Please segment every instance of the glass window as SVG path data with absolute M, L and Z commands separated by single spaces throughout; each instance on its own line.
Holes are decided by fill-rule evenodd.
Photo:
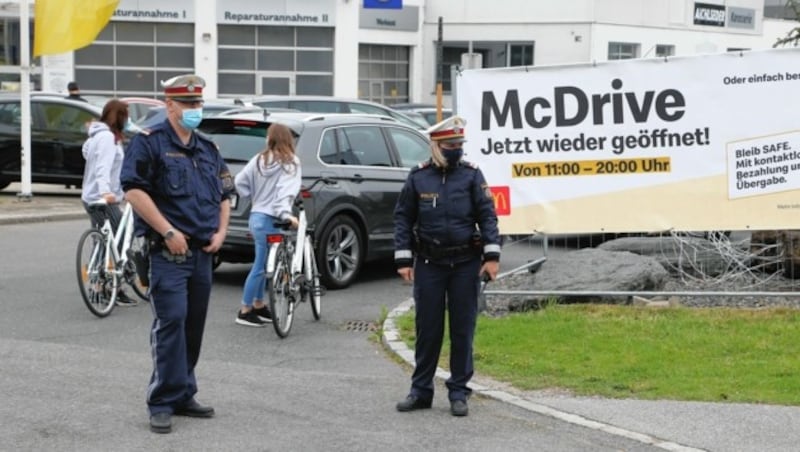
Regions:
M 275 71 L 294 71 L 294 50 L 258 50 L 258 70 Z
M 75 78 L 86 95 L 96 94 L 113 96 L 130 95 L 153 97 L 161 95 L 163 89 L 156 81 L 168 79 L 175 75 L 193 72 L 195 68 L 194 55 L 194 24 L 131 22 L 110 22 L 94 43 L 75 52 Z
M 156 56 L 157 66 L 162 67 L 194 67 L 194 49 L 191 47 L 171 47 L 162 45 L 156 48 Z
M 617 60 L 637 58 L 639 57 L 639 51 L 640 45 L 635 43 L 625 43 L 609 42 L 608 49 L 608 60 Z
M 94 90 L 92 91 L 114 92 L 115 88 L 115 73 L 113 69 L 87 69 L 76 67 L 75 73 L 75 77 L 83 91 Z
M 430 157 L 430 146 L 423 138 L 412 132 L 394 127 L 390 127 L 385 129 L 387 130 L 397 152 L 399 156 L 401 166 L 407 168 L 411 168 Z
M 151 23 L 133 22 L 115 22 L 114 25 L 116 31 L 115 36 L 115 41 L 142 42 L 154 43 L 155 28 L 155 24 Z
M 220 48 L 218 51 L 219 69 L 247 70 L 251 71 L 255 70 L 255 54 L 253 50 L 249 49 L 230 49 Z
M 90 113 L 82 109 L 67 105 L 57 104 L 41 102 L 41 109 L 45 123 L 44 127 L 49 130 L 67 131 L 77 133 L 85 132 L 88 123 L 94 120 L 94 116 Z
M 155 63 L 154 46 L 145 46 L 117 45 L 117 51 L 119 55 L 118 62 L 120 66 L 149 67 L 154 67 Z
M 366 104 L 354 103 L 346 103 L 351 113 L 356 113 L 382 115 L 386 116 L 388 114 L 385 110 L 378 107 Z
M 161 43 L 171 43 L 194 44 L 194 27 L 190 24 L 182 24 L 160 23 L 156 25 L 156 42 Z
M 94 42 L 101 41 L 114 41 L 114 22 L 109 22 L 101 31 L 96 38 Z
M 675 47 L 672 45 L 664 45 L 660 44 L 656 46 L 656 57 L 667 57 L 675 55 Z
M 297 51 L 297 71 L 331 72 L 333 69 L 333 53 L 330 51 Z
M 388 148 L 380 128 L 372 126 L 343 127 L 343 137 L 342 146 L 343 154 L 353 154 L 345 159 L 351 158 L 358 163 L 347 163 L 352 164 L 368 166 L 393 166 L 391 160 Z
M 21 108 L 19 103 L 15 102 L 6 102 L 4 103 L 0 103 L 0 127 L 7 129 L 18 130 L 21 123 Z
M 289 101 L 289 108 L 295 109 L 299 111 L 321 113 L 346 113 L 348 112 L 343 103 L 331 101 Z
M 218 45 L 249 45 L 251 46 L 255 44 L 255 27 L 250 26 L 218 25 Z
M 298 74 L 296 77 L 296 94 L 301 95 L 330 95 L 333 91 L 333 75 L 302 75 Z
M 297 29 L 297 47 L 322 47 L 331 48 L 333 45 L 334 37 L 332 28 L 301 27 Z
M 335 129 L 328 129 L 323 134 L 320 146 L 319 156 L 322 161 L 328 164 L 341 164 L 336 146 Z
M 218 76 L 219 90 L 219 94 L 242 95 L 252 95 L 256 85 L 255 78 L 255 74 L 228 74 L 220 73 Z
M 114 45 L 109 45 L 97 44 L 81 48 L 75 52 L 74 56 L 76 65 L 92 65 L 114 67 Z
M 528 66 L 533 65 L 533 45 L 517 45 L 513 44 L 509 46 L 509 66 Z
M 124 91 L 154 92 L 160 89 L 156 87 L 153 71 L 148 70 L 116 70 L 118 86 L 124 87 Z
M 276 47 L 292 47 L 296 44 L 294 43 L 295 29 L 292 27 L 272 26 L 261 26 L 257 28 L 258 36 L 258 40 L 257 45 L 261 46 Z
M 290 79 L 287 77 L 261 77 L 261 94 L 290 95 Z

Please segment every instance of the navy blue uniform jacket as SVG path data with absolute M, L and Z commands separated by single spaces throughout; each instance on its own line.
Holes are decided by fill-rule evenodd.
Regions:
M 220 204 L 234 192 L 233 179 L 215 144 L 206 136 L 195 132 L 187 145 L 183 144 L 168 122 L 164 122 L 153 127 L 147 134 L 141 133 L 134 136 L 127 147 L 120 177 L 123 190 L 138 188 L 148 193 L 161 213 L 178 230 L 202 242 L 210 241 L 211 236 L 218 230 L 220 218 Z M 137 217 L 137 236 L 150 230 L 149 226 Z
M 401 192 L 394 212 L 395 240 L 395 261 L 398 267 L 411 266 L 416 234 L 423 245 L 443 248 L 471 244 L 477 226 L 480 233 L 484 260 L 500 260 L 500 238 L 492 195 L 482 173 L 475 165 L 462 161 L 453 169 L 437 167 L 429 160 L 412 169 Z

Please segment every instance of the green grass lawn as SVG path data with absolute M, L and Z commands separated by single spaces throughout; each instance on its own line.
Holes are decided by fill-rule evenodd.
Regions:
M 788 309 L 745 310 L 741 309 L 654 308 L 594 305 L 553 305 L 541 310 L 498 318 L 479 317 L 474 347 L 476 373 L 509 383 L 522 390 L 554 388 L 568 389 L 576 394 L 621 398 L 745 402 L 791 405 L 800 404 L 800 311 Z M 402 337 L 413 349 L 414 337 L 414 315 L 412 311 L 396 320 Z M 449 343 L 446 337 L 440 367 L 448 368 Z

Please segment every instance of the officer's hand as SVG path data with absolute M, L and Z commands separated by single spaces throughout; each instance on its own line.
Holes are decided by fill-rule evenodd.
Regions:
M 169 239 L 165 239 L 164 242 L 169 250 L 170 254 L 177 255 L 185 255 L 188 250 L 188 244 L 184 235 L 179 232 L 175 232 Z
M 296 230 L 299 226 L 299 222 L 298 218 L 294 216 L 290 216 L 287 220 L 291 223 L 291 227 Z
M 402 267 L 397 270 L 398 274 L 401 276 L 404 281 L 411 282 L 413 281 L 413 268 L 411 267 Z
M 113 204 L 117 202 L 115 195 L 111 193 L 106 193 L 102 195 L 103 198 L 107 204 Z
M 212 236 L 209 244 L 202 248 L 203 251 L 210 254 L 216 253 L 221 247 L 225 238 L 225 234 L 223 234 L 217 231 Z
M 491 280 L 495 280 L 497 276 L 499 269 L 499 261 L 486 261 L 482 266 L 480 270 L 479 275 L 484 273 L 488 274 Z

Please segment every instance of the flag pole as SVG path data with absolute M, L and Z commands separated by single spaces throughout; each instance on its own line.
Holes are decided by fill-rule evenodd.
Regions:
M 21 191 L 17 195 L 20 200 L 30 201 L 32 197 L 31 156 L 31 120 L 30 87 L 30 5 L 29 0 L 20 0 L 20 77 L 21 133 L 21 163 L 20 167 Z

